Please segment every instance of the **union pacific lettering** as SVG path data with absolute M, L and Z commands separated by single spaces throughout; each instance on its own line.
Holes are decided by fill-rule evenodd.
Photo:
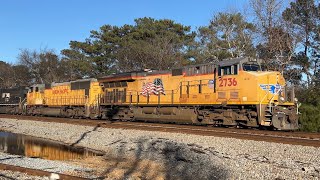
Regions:
M 65 94 L 69 92 L 68 89 L 59 89 L 55 90 L 52 90 L 52 94 Z

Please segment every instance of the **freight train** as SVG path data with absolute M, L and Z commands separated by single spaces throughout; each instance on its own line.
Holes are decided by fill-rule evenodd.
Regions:
M 200 124 L 219 126 L 252 127 L 260 127 L 281 130 L 295 130 L 299 128 L 298 117 L 298 103 L 292 87 L 288 87 L 284 78 L 279 71 L 263 71 L 258 60 L 246 57 L 225 60 L 221 62 L 187 66 L 165 71 L 157 71 L 148 69 L 143 71 L 120 73 L 101 77 L 60 83 L 44 84 L 38 84 L 31 86 L 26 94 L 26 101 L 21 101 L 18 107 L 13 110 L 4 112 L 15 113 L 23 113 L 29 115 L 37 115 L 78 118 L 105 119 L 127 121 L 149 121 Z

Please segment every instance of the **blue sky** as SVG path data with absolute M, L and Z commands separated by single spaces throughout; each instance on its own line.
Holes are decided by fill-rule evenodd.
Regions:
M 0 60 L 12 63 L 16 63 L 19 50 L 26 48 L 31 50 L 50 49 L 54 49 L 58 54 L 63 49 L 68 49 L 70 40 L 84 41 L 90 34 L 90 30 L 96 30 L 103 25 L 106 24 L 121 26 L 125 24 L 133 24 L 134 18 L 146 17 L 150 17 L 158 19 L 167 18 L 186 25 L 190 25 L 194 30 L 198 27 L 203 26 L 208 24 L 214 13 L 225 11 L 239 10 L 248 6 L 248 0 L 156 0 L 120 0 L 116 1 L 98 0 L 2 0 L 0 3 Z

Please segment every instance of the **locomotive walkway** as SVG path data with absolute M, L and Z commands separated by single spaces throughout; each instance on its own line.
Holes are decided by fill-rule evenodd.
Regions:
M 139 122 L 113 122 L 102 120 L 75 119 L 60 118 L 46 117 L 22 116 L 12 115 L 0 115 L 0 118 L 10 118 L 22 120 L 31 120 L 47 122 L 65 123 L 77 125 L 82 125 L 107 128 L 128 129 L 154 131 L 167 132 L 189 134 L 207 136 L 213 136 L 233 138 L 249 140 L 271 142 L 287 144 L 320 147 L 320 133 L 293 132 L 274 131 L 251 129 L 222 128 L 218 127 L 206 126 L 196 126 L 190 125 L 170 124 L 149 123 Z

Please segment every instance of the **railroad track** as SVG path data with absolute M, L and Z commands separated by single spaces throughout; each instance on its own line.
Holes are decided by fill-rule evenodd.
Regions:
M 36 176 L 41 176 L 39 177 L 45 176 L 49 178 L 50 177 L 52 173 L 47 171 L 35 169 L 33 169 L 22 167 L 11 165 L 0 163 L 0 170 L 19 171 L 17 172 L 25 173 L 29 175 Z M 59 176 L 59 179 L 68 180 L 85 180 L 89 178 L 84 178 L 70 175 L 59 173 L 53 173 Z
M 189 134 L 207 136 L 214 136 L 232 138 L 251 140 L 258 141 L 262 141 L 280 143 L 287 144 L 309 146 L 320 147 L 320 133 L 293 132 L 273 131 L 250 129 L 223 128 L 219 127 L 200 126 L 188 125 L 155 123 L 133 122 L 119 122 L 121 121 L 112 122 L 100 120 L 77 119 L 46 117 L 25 116 L 11 115 L 7 115 L 1 114 L 0 118 L 11 118 L 22 120 L 33 120 L 47 122 L 65 123 L 77 125 L 98 126 L 104 128 L 113 128 L 130 129 L 152 131 Z

